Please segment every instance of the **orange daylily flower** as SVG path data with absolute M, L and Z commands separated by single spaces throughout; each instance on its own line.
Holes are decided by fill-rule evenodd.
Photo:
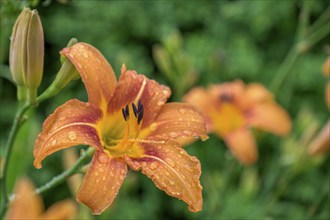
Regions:
M 7 214 L 6 219 L 52 219 L 70 219 L 74 217 L 77 212 L 77 208 L 73 201 L 67 200 L 61 201 L 51 206 L 45 213 L 41 196 L 34 194 L 35 188 L 30 180 L 24 178 L 19 180 L 17 184 L 15 189 L 16 195 L 14 201 L 10 204 L 9 210 Z
M 254 127 L 262 129 L 278 135 L 285 135 L 289 133 L 291 129 L 291 121 L 289 116 L 285 110 L 274 101 L 272 95 L 265 87 L 260 84 L 254 83 L 246 85 L 241 81 L 237 81 L 211 86 L 207 89 L 200 88 L 200 87 L 192 89 L 183 99 L 187 102 L 196 105 L 203 112 L 206 122 L 208 132 L 215 132 L 219 137 L 223 138 L 229 148 L 241 163 L 246 164 L 252 164 L 257 160 L 258 156 L 255 140 L 251 134 L 250 127 Z
M 127 70 L 124 64 L 121 69 L 121 74 L 118 83 L 110 65 L 97 49 L 85 43 L 78 43 L 71 47 L 62 50 L 61 54 L 69 58 L 80 74 L 88 93 L 88 102 L 84 103 L 75 99 L 70 100 L 58 108 L 44 122 L 43 129 L 36 142 L 34 153 L 35 158 L 34 166 L 41 169 L 41 161 L 49 155 L 59 150 L 78 144 L 89 145 L 97 149 L 77 194 L 77 200 L 91 208 L 94 214 L 100 214 L 111 204 L 123 182 L 127 172 L 127 165 L 134 170 L 140 170 L 153 181 L 158 188 L 164 191 L 169 195 L 180 199 L 187 203 L 190 211 L 196 212 L 202 210 L 202 188 L 200 184 L 201 167 L 198 159 L 187 154 L 176 139 L 183 136 L 206 137 L 206 128 L 202 115 L 191 105 L 184 103 L 166 103 L 171 93 L 170 89 L 131 70 Z
M 309 153 L 313 155 L 318 154 L 325 153 L 330 151 L 330 118 L 327 123 L 312 141 L 309 148 Z M 328 77 L 330 76 L 330 56 L 328 56 L 322 67 L 322 71 L 325 76 Z M 330 111 L 330 81 L 328 81 L 327 86 L 325 92 L 325 100 L 328 108 Z

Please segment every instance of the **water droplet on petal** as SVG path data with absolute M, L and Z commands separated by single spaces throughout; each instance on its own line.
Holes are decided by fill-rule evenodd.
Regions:
M 170 92 L 169 91 L 164 89 L 162 92 L 165 96 L 166 95 Z
M 100 174 L 97 172 L 95 172 L 95 176 L 98 176 Z
M 86 58 L 88 58 L 88 54 L 87 53 L 83 53 L 83 56 Z
M 172 187 L 175 183 L 175 182 L 171 180 L 169 182 L 171 186 L 172 184 Z
M 70 131 L 68 134 L 68 138 L 73 141 L 74 140 L 77 138 L 76 133 L 74 131 Z
M 154 169 L 153 170 L 157 168 L 158 164 L 156 161 L 153 161 L 150 165 L 150 169 Z
M 55 145 L 57 142 L 57 140 L 55 139 L 50 143 L 53 145 Z
M 103 173 L 104 172 L 104 168 L 102 166 L 100 169 L 99 167 L 99 172 Z
M 157 130 L 158 126 L 157 123 L 152 123 L 149 128 L 150 128 L 151 131 L 153 131 Z
M 184 135 L 191 136 L 192 132 L 188 130 L 184 130 L 183 133 Z
M 178 133 L 174 132 L 170 132 L 169 135 L 171 138 L 174 138 L 178 136 Z
M 147 165 L 148 164 L 144 161 L 141 163 L 143 167 L 146 167 Z
M 126 171 L 125 170 L 121 170 L 121 174 L 124 175 L 126 174 Z
M 97 178 L 95 182 L 98 183 L 101 181 L 98 179 Z
M 101 154 L 98 158 L 99 162 L 105 164 L 109 163 L 109 157 L 105 154 Z
M 182 108 L 178 110 L 180 111 L 179 112 L 182 114 L 183 114 L 187 111 L 186 110 Z
M 119 178 L 120 180 L 124 180 L 125 176 L 120 176 Z

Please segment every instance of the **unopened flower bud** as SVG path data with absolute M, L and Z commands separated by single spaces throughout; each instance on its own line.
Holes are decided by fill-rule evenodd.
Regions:
M 24 8 L 15 23 L 11 37 L 10 54 L 10 68 L 14 82 L 15 82 L 18 88 L 18 98 L 21 102 L 27 99 L 30 102 L 34 102 L 37 94 L 37 89 L 39 86 L 42 78 L 44 57 L 44 39 L 43 30 L 40 18 L 36 10 L 31 10 L 28 8 Z

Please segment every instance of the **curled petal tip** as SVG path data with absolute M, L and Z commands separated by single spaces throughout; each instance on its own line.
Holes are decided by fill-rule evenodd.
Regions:
M 37 169 L 41 169 L 42 167 L 41 162 L 36 160 L 34 162 L 34 167 Z

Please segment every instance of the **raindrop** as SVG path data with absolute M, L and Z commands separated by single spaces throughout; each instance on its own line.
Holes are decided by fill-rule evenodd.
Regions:
M 172 187 L 175 183 L 175 182 L 171 180 L 169 182 L 171 186 L 172 184 Z
M 153 170 L 157 168 L 158 164 L 156 161 L 153 161 L 150 165 L 150 169 L 154 169 Z
M 179 112 L 182 114 L 183 114 L 187 111 L 186 110 L 182 108 L 178 110 L 180 111 Z
M 165 95 L 166 95 L 170 92 L 168 90 L 164 90 L 161 92 Z
M 55 139 L 50 143 L 53 145 L 55 145 L 57 142 L 57 140 Z
M 171 138 L 174 138 L 178 136 L 178 133 L 174 132 L 170 132 L 169 135 Z
M 86 58 L 88 58 L 88 54 L 86 53 L 87 52 L 83 53 L 83 56 Z
M 98 176 L 100 174 L 97 172 L 95 172 L 95 176 Z
M 73 141 L 74 140 L 77 138 L 76 133 L 74 131 L 70 131 L 68 134 L 68 138 Z
M 103 173 L 104 172 L 104 168 L 102 166 L 100 169 L 99 167 L 99 172 Z

